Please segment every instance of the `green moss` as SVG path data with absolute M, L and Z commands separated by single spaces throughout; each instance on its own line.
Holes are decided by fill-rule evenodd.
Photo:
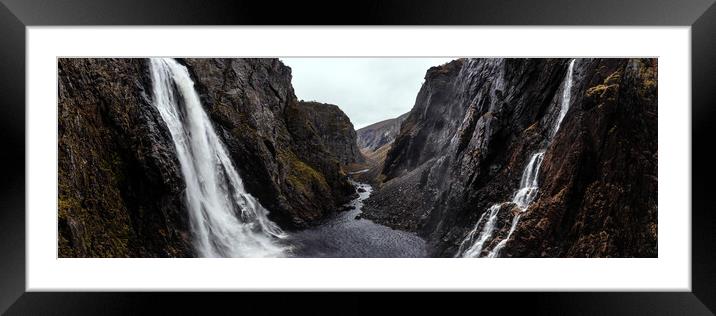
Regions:
M 616 125 L 612 127 L 608 132 L 608 134 L 610 134 L 614 133 L 617 127 Z
M 641 84 L 638 89 L 638 93 L 640 97 L 648 99 L 652 99 L 656 97 L 657 85 L 658 85 L 657 78 L 658 77 L 656 65 L 648 65 L 642 58 L 638 62 L 640 63 L 639 72 L 639 77 L 641 80 Z
M 619 83 L 621 79 L 622 71 L 620 70 L 611 74 L 604 80 L 604 84 L 608 84 L 606 85 L 613 84 L 617 84 Z
M 58 175 L 57 213 L 59 228 L 58 245 L 60 257 L 126 257 L 138 248 L 130 245 L 130 238 L 136 238 L 130 220 L 134 213 L 124 199 L 125 192 L 130 193 L 126 177 L 130 176 L 127 163 L 120 154 L 118 144 L 123 142 L 119 131 L 130 133 L 134 131 L 135 118 L 131 115 L 136 106 L 136 95 L 132 85 L 133 77 L 126 74 L 139 69 L 142 62 L 136 63 L 137 69 L 129 69 L 134 62 L 100 59 L 66 59 L 59 64 L 65 74 L 60 81 L 61 94 L 58 103 Z M 93 93 L 103 91 L 100 95 Z
M 86 157 L 88 163 L 84 169 L 70 171 L 60 167 L 58 174 L 58 187 L 57 214 L 60 225 L 60 235 L 58 239 L 58 248 L 60 257 L 125 257 L 129 255 L 130 248 L 129 241 L 132 231 L 129 221 L 128 212 L 125 208 L 120 192 L 120 188 L 125 180 L 125 173 L 122 159 L 115 150 L 97 148 L 76 143 L 71 143 L 67 147 L 74 157 Z M 70 230 L 70 223 L 74 223 L 76 229 Z
M 327 181 L 323 175 L 307 164 L 297 159 L 290 160 L 290 169 L 287 179 L 292 186 L 303 192 L 308 192 L 311 184 L 316 183 L 322 187 L 327 189 L 328 187 Z
M 590 88 L 586 91 L 586 95 L 589 97 L 594 97 L 596 96 L 600 98 L 604 98 L 610 90 L 617 90 L 619 86 L 618 84 L 613 84 L 609 85 L 603 84 L 601 84 Z
M 300 159 L 291 151 L 284 150 L 279 152 L 279 158 L 286 163 L 288 170 L 286 180 L 290 186 L 305 196 L 312 196 L 315 189 L 325 192 L 330 191 L 329 186 L 323 174 L 318 171 Z
M 80 210 L 81 208 L 80 203 L 74 198 L 69 196 L 63 195 L 58 196 L 58 218 L 65 220 L 73 213 L 73 210 Z
M 120 171 L 124 168 L 122 168 L 122 160 L 119 155 L 116 151 L 110 151 L 106 154 L 109 156 L 104 159 L 99 159 L 99 167 L 104 173 L 108 175 L 109 179 L 109 185 L 116 187 L 123 183 L 125 179 L 124 173 Z
M 58 252 L 60 257 L 75 257 L 76 255 L 73 248 L 71 246 L 69 241 L 61 234 L 58 237 Z
M 613 104 L 617 97 L 620 85 L 617 83 L 612 83 L 619 80 L 620 75 L 616 75 L 615 76 L 616 72 L 605 79 L 603 84 L 599 84 L 586 90 L 586 96 L 593 99 L 598 104 L 596 108 L 600 108 L 608 103 Z
M 616 96 L 619 89 L 619 84 L 621 81 L 622 70 L 619 70 L 612 73 L 606 77 L 603 81 L 603 83 L 587 89 L 586 94 L 587 97 L 595 98 L 598 103 L 604 103 L 604 101 L 614 101 Z

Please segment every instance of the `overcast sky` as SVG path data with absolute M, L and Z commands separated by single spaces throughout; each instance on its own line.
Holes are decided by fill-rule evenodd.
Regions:
M 298 98 L 302 100 L 336 104 L 348 115 L 356 130 L 360 128 L 382 120 L 396 117 L 408 111 L 412 108 L 428 67 L 444 64 L 454 58 L 280 58 L 284 63 L 292 68 L 292 83 Z

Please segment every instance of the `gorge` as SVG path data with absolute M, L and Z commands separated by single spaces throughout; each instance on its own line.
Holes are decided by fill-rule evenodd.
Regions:
M 404 114 L 357 129 L 341 105 L 299 100 L 293 88 L 291 68 L 276 58 L 59 58 L 58 63 L 58 256 L 62 257 L 657 257 L 657 58 L 461 58 L 428 69 L 414 103 Z

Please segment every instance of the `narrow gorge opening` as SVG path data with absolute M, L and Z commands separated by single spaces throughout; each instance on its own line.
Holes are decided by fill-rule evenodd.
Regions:
M 425 257 L 653 257 L 657 255 L 657 58 L 145 58 L 62 58 L 58 59 L 59 105 L 58 220 L 60 257 L 368 257 L 372 258 Z
M 370 196 L 372 188 L 369 184 L 350 181 L 359 195 L 342 207 L 347 210 L 329 217 L 316 227 L 290 233 L 286 233 L 268 218 L 269 213 L 258 200 L 245 190 L 243 183 L 211 121 L 204 110 L 190 74 L 185 66 L 170 58 L 151 58 L 153 103 L 160 113 L 172 136 L 186 187 L 186 199 L 194 248 L 198 255 L 204 257 L 416 257 L 425 257 L 424 241 L 414 234 L 391 229 L 368 220 L 358 221 L 364 201 Z M 263 141 L 269 151 L 275 157 L 275 150 L 269 141 Z M 348 172 L 353 175 L 365 172 L 369 169 Z

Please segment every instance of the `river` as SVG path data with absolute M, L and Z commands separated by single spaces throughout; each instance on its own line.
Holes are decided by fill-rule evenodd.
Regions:
M 369 197 L 373 188 L 368 184 L 353 182 L 360 195 L 349 204 L 353 209 L 335 214 L 317 227 L 291 233 L 286 241 L 293 246 L 289 255 L 294 257 L 355 258 L 362 257 L 375 258 L 426 257 L 425 241 L 413 233 L 392 229 L 386 226 L 377 224 L 365 218 L 355 219 L 362 211 L 363 201 Z

